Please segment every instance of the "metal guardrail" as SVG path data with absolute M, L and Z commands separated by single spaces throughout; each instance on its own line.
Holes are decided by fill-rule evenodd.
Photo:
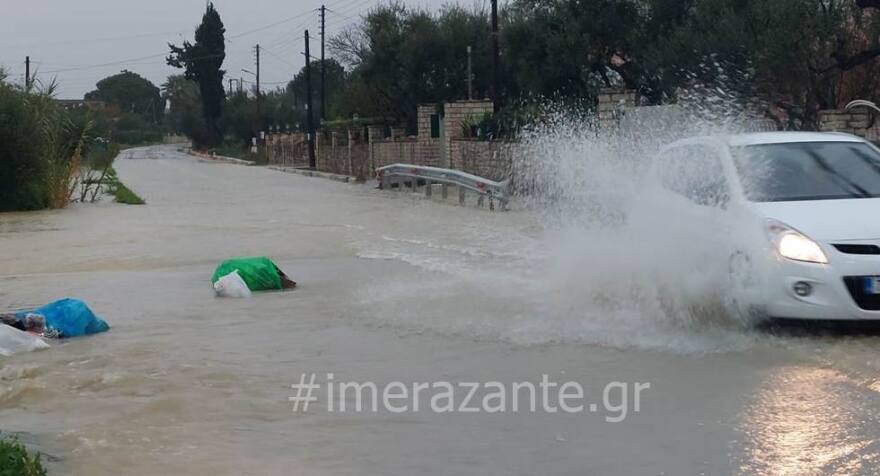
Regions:
M 485 197 L 489 198 L 490 209 L 494 209 L 494 203 L 497 199 L 503 210 L 509 201 L 508 181 L 498 182 L 456 170 L 407 164 L 393 164 L 377 169 L 377 177 L 381 189 L 390 189 L 396 183 L 401 189 L 407 181 L 414 192 L 418 190 L 420 180 L 425 182 L 425 194 L 430 197 L 433 193 L 433 184 L 442 184 L 442 197 L 447 199 L 448 191 L 448 186 L 457 186 L 459 193 L 459 203 L 465 205 L 465 192 L 470 191 L 478 194 L 478 205 L 482 207 Z

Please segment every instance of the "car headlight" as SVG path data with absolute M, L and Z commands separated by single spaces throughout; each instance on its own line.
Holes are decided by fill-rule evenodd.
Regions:
M 783 257 L 791 260 L 823 264 L 828 264 L 828 258 L 817 243 L 793 228 L 781 222 L 773 220 L 767 220 L 767 231 L 776 251 Z

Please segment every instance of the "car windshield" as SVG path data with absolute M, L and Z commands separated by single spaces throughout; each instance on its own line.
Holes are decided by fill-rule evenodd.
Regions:
M 736 148 L 734 152 L 735 163 L 748 200 L 760 202 L 863 198 L 880 197 L 880 154 L 868 144 L 853 142 L 803 142 L 753 145 Z

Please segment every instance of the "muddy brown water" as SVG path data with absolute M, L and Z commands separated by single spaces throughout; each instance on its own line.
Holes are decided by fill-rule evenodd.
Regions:
M 23 308 L 69 295 L 84 299 L 113 326 L 108 334 L 58 343 L 49 350 L 0 360 L 0 431 L 20 432 L 60 460 L 48 463 L 55 474 L 597 474 L 875 474 L 880 458 L 880 338 L 868 335 L 783 335 L 723 325 L 698 332 L 607 320 L 576 305 L 558 306 L 576 286 L 559 286 L 549 295 L 541 286 L 542 226 L 527 212 L 496 213 L 346 184 L 235 165 L 201 162 L 166 147 L 129 150 L 117 164 L 122 179 L 149 202 L 143 208 L 103 203 L 47 212 L 0 214 L 0 309 Z M 314 403 L 307 413 L 294 413 L 288 398 L 303 372 L 333 373 L 338 381 L 538 381 L 542 375 L 581 382 L 589 395 L 597 397 L 608 382 L 651 382 L 639 413 L 610 424 L 599 414 L 522 413 L 330 413 L 324 403 Z M 224 257 L 268 254 L 301 286 L 293 292 L 263 294 L 248 300 L 215 299 L 209 281 L 213 269 Z

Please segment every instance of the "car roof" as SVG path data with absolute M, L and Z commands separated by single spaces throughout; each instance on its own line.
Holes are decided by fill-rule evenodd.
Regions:
M 862 138 L 849 134 L 834 132 L 762 132 L 760 133 L 749 133 L 733 135 L 726 138 L 728 145 L 734 147 L 756 145 L 788 143 L 817 142 L 865 142 Z

